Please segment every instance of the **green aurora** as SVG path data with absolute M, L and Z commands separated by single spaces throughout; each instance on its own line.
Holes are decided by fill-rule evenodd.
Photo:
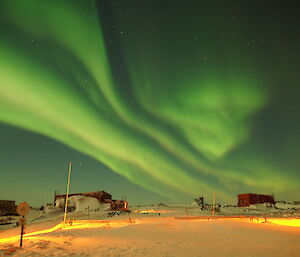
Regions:
M 21 128 L 47 136 L 96 159 L 128 180 L 145 188 L 173 199 L 178 192 L 191 196 L 200 192 L 207 197 L 214 191 L 225 202 L 238 192 L 248 192 L 276 193 L 289 198 L 299 191 L 299 160 L 300 126 L 299 117 L 300 105 L 298 100 L 300 76 L 296 71 L 297 65 L 289 65 L 300 53 L 289 53 L 288 46 L 279 45 L 282 28 L 269 30 L 273 21 L 266 19 L 260 24 L 261 13 L 252 6 L 241 6 L 230 7 L 220 2 L 186 4 L 182 1 L 132 1 L 70 1 L 9 0 L 1 2 L 0 75 L 0 121 Z M 252 15 L 242 15 L 249 11 Z

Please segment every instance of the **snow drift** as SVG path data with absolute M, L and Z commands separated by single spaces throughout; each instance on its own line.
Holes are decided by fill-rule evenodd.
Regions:
M 86 210 L 93 211 L 104 211 L 109 209 L 110 208 L 110 204 L 108 203 L 101 203 L 98 199 L 93 197 L 89 197 L 78 195 L 74 196 L 71 196 L 68 201 L 68 205 L 69 207 L 73 207 L 75 212 L 86 211 Z M 65 199 L 58 199 L 57 201 L 56 199 L 55 205 L 56 207 L 63 208 L 64 206 Z

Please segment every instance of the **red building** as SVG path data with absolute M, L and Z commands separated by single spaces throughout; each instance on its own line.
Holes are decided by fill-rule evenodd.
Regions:
M 238 194 L 238 206 L 240 207 L 244 207 L 248 206 L 252 204 L 266 203 L 270 203 L 275 204 L 274 197 L 270 195 L 264 195 L 249 193 L 245 193 L 247 194 Z
M 16 212 L 16 208 L 15 201 L 7 200 L 0 200 L 0 216 L 3 215 L 11 214 L 15 214 Z
M 106 203 L 110 203 L 112 199 L 112 196 L 106 192 L 104 191 L 98 191 L 94 192 L 80 193 L 69 194 L 69 197 L 77 195 L 80 195 L 88 197 L 92 197 L 96 198 L 101 202 Z M 66 195 L 55 195 L 54 200 L 54 204 L 57 199 L 66 198 Z

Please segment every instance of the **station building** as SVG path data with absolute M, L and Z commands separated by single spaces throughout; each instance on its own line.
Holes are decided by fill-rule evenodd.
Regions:
M 267 195 L 248 193 L 244 193 L 246 194 L 238 194 L 238 206 L 241 207 L 246 207 L 253 204 L 268 203 L 275 204 L 274 198 L 275 197 L 271 195 Z

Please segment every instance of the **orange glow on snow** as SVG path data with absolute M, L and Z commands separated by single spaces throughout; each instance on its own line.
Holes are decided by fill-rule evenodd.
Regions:
M 74 220 L 67 224 L 62 227 L 63 230 L 79 229 L 94 228 L 102 228 L 100 227 L 107 228 L 117 228 L 125 226 L 127 226 L 131 223 L 128 219 L 128 221 L 121 220 L 111 221 L 91 220 Z
M 300 218 L 272 218 L 266 217 L 266 219 L 263 217 L 259 217 L 239 216 L 188 216 L 186 217 L 175 217 L 175 219 L 197 220 L 229 220 L 233 219 L 234 220 L 238 220 L 248 222 L 261 223 L 268 222 L 279 225 L 286 226 L 300 227 Z
M 113 221 L 91 220 L 72 220 L 74 221 L 69 221 L 65 223 L 60 223 L 52 228 L 38 231 L 25 234 L 23 234 L 23 238 L 25 238 L 37 235 L 50 233 L 59 230 L 59 229 L 64 230 L 80 229 L 97 228 L 117 228 L 129 225 L 130 224 L 134 222 L 130 221 L 131 220 L 126 221 L 122 220 L 124 221 L 119 220 Z M 0 239 L 0 243 L 4 243 L 12 241 L 19 240 L 20 239 L 20 235 L 16 235 L 18 236 L 14 236 L 7 238 Z
M 59 230 L 85 229 L 102 228 L 119 228 L 133 224 L 146 223 L 150 221 L 148 219 L 136 220 L 133 222 L 130 218 L 127 220 L 116 220 L 112 221 L 106 220 L 72 220 L 65 223 L 60 223 L 52 228 L 29 233 L 23 235 L 23 239 L 30 237 L 38 235 L 50 233 Z M 201 221 L 205 222 L 205 220 L 228 220 L 233 219 L 248 222 L 261 223 L 268 222 L 279 225 L 285 226 L 300 227 L 300 218 L 268 218 L 256 217 L 234 216 L 198 216 L 191 216 L 189 217 L 175 217 L 175 219 L 186 219 L 192 221 Z M 20 235 L 16 235 L 8 238 L 4 238 L 0 239 L 0 243 L 3 243 L 20 240 Z M 141 213 L 145 212 L 148 213 L 157 213 L 157 210 L 144 210 L 142 211 L 135 211 Z M 162 212 L 174 212 L 165 210 Z M 168 218 L 163 218 L 164 220 L 172 218 L 170 217 Z M 153 219 L 156 220 L 157 218 Z
M 29 233 L 27 234 L 23 234 L 23 238 L 24 238 L 36 235 L 50 233 L 62 228 L 62 223 L 59 224 L 49 229 L 42 230 L 34 232 Z M 0 243 L 4 243 L 6 242 L 18 240 L 20 239 L 20 235 L 16 235 L 18 236 L 14 236 L 7 238 L 0 239 Z
M 258 223 L 262 223 L 268 221 L 266 222 L 271 222 L 271 223 L 279 225 L 286 226 L 300 227 L 300 218 L 266 218 L 266 221 L 265 218 L 253 218 L 253 221 Z

